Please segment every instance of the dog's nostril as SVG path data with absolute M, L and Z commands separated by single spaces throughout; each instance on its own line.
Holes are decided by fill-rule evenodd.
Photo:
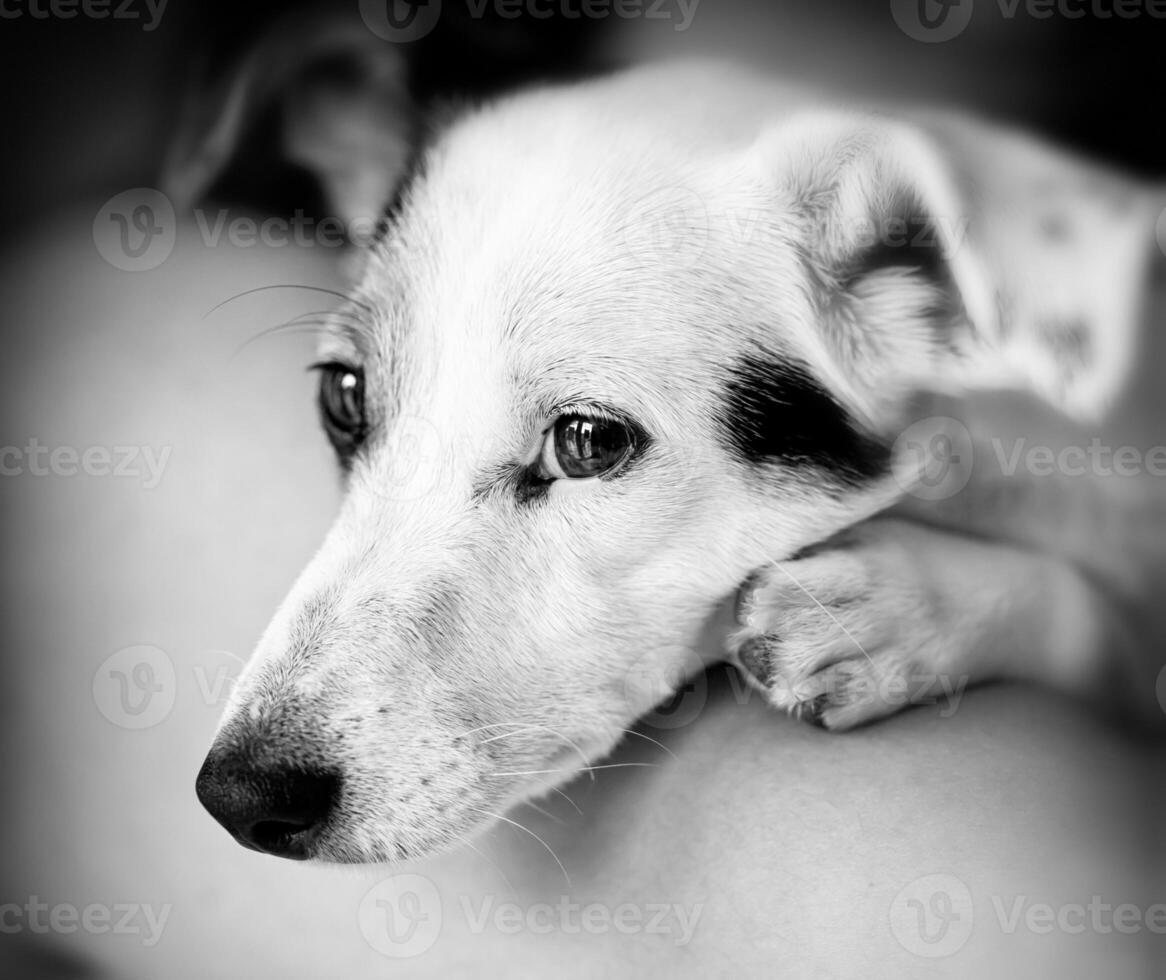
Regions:
M 293 859 L 305 859 L 331 812 L 339 794 L 340 777 L 331 771 L 307 770 L 284 766 L 253 766 L 230 756 L 220 756 L 212 751 L 199 774 L 195 790 L 204 807 L 242 844 L 256 850 Z
M 288 856 L 297 856 L 288 852 L 303 850 L 304 832 L 311 830 L 312 825 L 278 820 L 262 820 L 253 824 L 242 833 L 246 841 L 261 851 Z

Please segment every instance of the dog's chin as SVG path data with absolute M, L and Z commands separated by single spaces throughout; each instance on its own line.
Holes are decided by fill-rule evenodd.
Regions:
M 536 800 L 577 778 L 610 752 L 618 737 L 556 753 L 544 763 L 521 770 L 522 774 L 498 780 L 498 785 L 483 792 L 480 787 L 470 788 L 456 800 L 436 808 L 447 818 L 443 822 L 430 825 L 424 835 L 400 833 L 399 828 L 362 826 L 362 820 L 341 820 L 325 829 L 307 849 L 304 858 L 312 862 L 337 865 L 394 864 L 417 861 L 455 851 L 467 844 L 472 844 L 500 825 L 514 819 L 508 812 L 526 803 Z

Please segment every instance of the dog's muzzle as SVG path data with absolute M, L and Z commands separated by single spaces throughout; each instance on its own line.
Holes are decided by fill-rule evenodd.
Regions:
M 257 763 L 230 749 L 224 751 L 216 747 L 208 756 L 196 779 L 196 790 L 199 800 L 215 819 L 227 829 L 238 842 L 251 849 L 285 858 L 304 860 L 311 856 L 313 845 L 320 835 L 338 799 L 341 781 L 339 774 L 327 770 L 298 768 L 278 763 Z

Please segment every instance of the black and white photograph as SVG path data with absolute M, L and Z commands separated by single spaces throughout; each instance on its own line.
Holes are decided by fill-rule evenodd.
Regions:
M 1166 1 L 1157 0 L 1 0 L 0 521 L 2 528 L 0 976 L 4 980 L 933 980 L 1149 980 L 1166 976 Z

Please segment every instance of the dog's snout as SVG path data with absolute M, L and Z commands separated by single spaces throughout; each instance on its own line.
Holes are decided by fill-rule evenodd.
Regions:
M 255 850 L 300 861 L 310 856 L 312 845 L 326 822 L 339 794 L 340 778 L 335 772 L 278 765 L 254 765 L 232 755 L 211 752 L 197 776 L 196 791 L 201 803 L 240 843 Z

